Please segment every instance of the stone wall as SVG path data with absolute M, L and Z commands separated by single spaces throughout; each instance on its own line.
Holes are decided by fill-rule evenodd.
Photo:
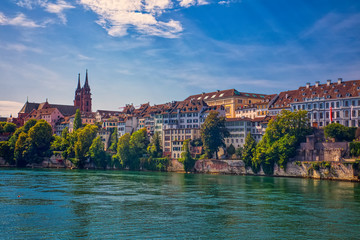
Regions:
M 328 167 L 321 167 L 320 165 L 318 170 L 313 166 L 314 162 L 291 162 L 287 164 L 286 170 L 282 169 L 276 165 L 275 166 L 273 176 L 294 177 L 312 178 L 321 179 L 343 180 L 352 181 L 359 181 L 359 175 L 358 170 L 353 168 L 353 163 L 347 163 L 331 162 Z M 245 163 L 241 160 L 208 160 L 198 160 L 195 165 L 195 170 L 197 173 L 220 174 L 252 175 L 256 175 L 263 176 L 266 174 L 261 170 L 256 174 L 249 168 L 245 168 Z

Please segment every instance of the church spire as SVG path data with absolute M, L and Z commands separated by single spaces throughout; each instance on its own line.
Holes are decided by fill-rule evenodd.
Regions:
M 80 77 L 80 72 L 78 75 L 78 85 L 76 90 L 81 90 Z
M 84 88 L 86 90 L 90 90 L 89 84 L 88 81 L 88 71 L 86 68 L 86 74 Z

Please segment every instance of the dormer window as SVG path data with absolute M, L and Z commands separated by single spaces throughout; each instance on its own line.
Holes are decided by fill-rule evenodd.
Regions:
M 312 92 L 313 95 L 316 95 L 316 92 Z
M 211 98 L 215 98 L 216 96 L 216 94 L 211 97 Z
M 335 88 L 334 92 L 338 92 L 340 90 L 336 89 Z
M 341 94 L 338 94 L 337 97 L 340 98 L 341 96 Z
M 346 93 L 346 96 L 349 97 L 352 95 L 350 93 Z
M 305 93 L 301 94 L 304 96 L 307 94 Z
M 326 90 L 324 90 L 325 95 L 327 93 L 329 92 Z
M 329 95 L 327 95 L 326 98 L 328 98 L 328 99 L 332 97 Z

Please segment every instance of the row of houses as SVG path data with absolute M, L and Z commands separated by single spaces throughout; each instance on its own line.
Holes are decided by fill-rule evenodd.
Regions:
M 100 124 L 102 129 L 99 133 L 104 141 L 106 148 L 111 131 L 117 131 L 119 137 L 127 133 L 131 133 L 145 127 L 150 137 L 157 131 L 161 136 L 164 155 L 174 158 L 180 158 L 183 141 L 187 139 L 194 140 L 200 138 L 200 128 L 210 111 L 217 111 L 220 116 L 226 117 L 226 125 L 231 135 L 224 140 L 227 146 L 233 145 L 236 149 L 244 145 L 247 134 L 251 133 L 257 142 L 264 135 L 268 122 L 283 110 L 296 111 L 301 109 L 307 110 L 310 123 L 313 127 L 323 127 L 335 121 L 346 126 L 360 127 L 360 80 L 344 81 L 340 78 L 334 82 L 328 80 L 324 83 L 316 82 L 313 86 L 309 83 L 297 89 L 269 95 L 264 94 L 240 92 L 235 89 L 231 89 L 193 95 L 182 101 L 173 101 L 165 104 L 153 105 L 146 103 L 136 107 L 131 104 L 126 105 L 119 111 L 98 110 L 94 112 L 82 112 L 82 124 Z M 65 127 L 72 131 L 77 106 L 55 105 L 47 102 L 39 104 L 27 102 L 18 114 L 23 122 L 31 118 L 47 120 L 53 128 L 55 134 L 60 135 Z

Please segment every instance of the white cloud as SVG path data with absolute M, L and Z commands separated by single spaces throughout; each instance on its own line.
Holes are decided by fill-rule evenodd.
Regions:
M 16 26 L 27 27 L 32 28 L 41 27 L 41 25 L 39 25 L 33 21 L 27 18 L 23 13 L 19 13 L 16 17 L 12 18 L 10 18 L 6 17 L 3 13 L 0 12 L 0 25 L 9 25 Z
M 69 4 L 63 0 L 59 0 L 55 3 L 45 3 L 43 6 L 47 12 L 57 14 L 58 16 L 61 20 L 63 24 L 66 24 L 67 21 L 64 13 L 62 12 L 65 10 L 75 8 L 75 7 Z
M 21 108 L 24 104 L 24 103 L 17 102 L 13 101 L 0 101 L 0 116 L 4 117 L 8 117 L 11 115 L 14 117 L 16 117 L 18 112 L 19 112 Z
M 221 0 L 223 1 L 219 1 L 218 4 L 223 5 L 230 5 L 232 3 L 239 3 L 242 1 L 240 0 Z
M 43 51 L 41 49 L 29 47 L 22 44 L 17 43 L 14 43 L 10 44 L 2 44 L 1 43 L 0 48 L 12 51 L 23 52 L 27 51 L 31 52 L 40 53 Z
M 75 8 L 76 7 L 68 3 L 64 0 L 56 0 L 56 3 L 48 0 L 18 0 L 17 5 L 31 10 L 38 6 L 44 8 L 46 12 L 53 13 L 57 15 L 63 24 L 66 24 L 67 20 L 65 15 L 64 12 L 66 10 Z
M 183 29 L 179 21 L 176 21 L 171 19 L 167 22 L 158 20 L 158 17 L 165 11 L 172 8 L 172 2 L 169 0 L 148 0 L 144 1 L 140 0 L 135 0 L 131 1 L 127 0 L 110 1 L 106 0 L 80 0 L 80 4 L 93 11 L 100 16 L 96 22 L 107 30 L 108 34 L 115 37 L 120 37 L 128 34 L 129 29 L 134 30 L 140 33 L 154 36 L 158 36 L 168 38 L 177 38 Z
M 195 5 L 196 5 L 196 0 L 180 0 L 179 3 L 180 6 L 185 7 L 189 7 Z

